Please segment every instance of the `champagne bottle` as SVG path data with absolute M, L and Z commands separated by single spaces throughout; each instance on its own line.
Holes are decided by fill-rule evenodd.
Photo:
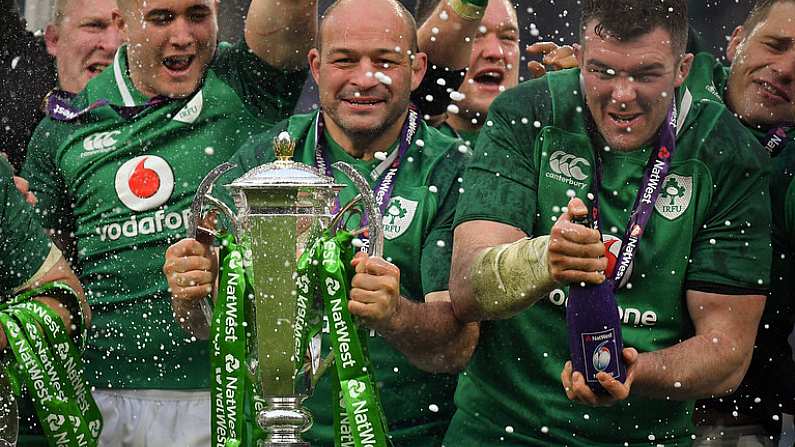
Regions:
M 614 292 L 614 281 L 610 278 L 598 285 L 579 283 L 570 285 L 566 309 L 566 316 L 571 360 L 574 370 L 583 374 L 586 382 L 595 393 L 606 394 L 607 392 L 601 385 L 596 377 L 597 373 L 604 371 L 623 383 L 626 379 L 626 367 L 623 357 L 623 341 L 621 333 L 621 323 Z M 575 219 L 575 223 L 593 227 L 589 218 Z

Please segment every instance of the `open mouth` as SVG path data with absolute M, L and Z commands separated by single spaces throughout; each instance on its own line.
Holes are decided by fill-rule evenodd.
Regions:
M 173 56 L 165 57 L 162 62 L 165 68 L 171 71 L 176 72 L 183 72 L 189 69 L 195 57 L 196 56 L 190 55 L 182 55 L 178 56 Z
M 474 82 L 485 85 L 492 86 L 497 86 L 501 85 L 504 78 L 504 74 L 500 72 L 496 71 L 486 71 L 478 74 L 473 78 Z
M 92 63 L 94 64 L 90 64 L 87 68 L 87 71 L 93 76 L 97 75 L 103 71 L 109 64 L 103 63 Z
M 637 126 L 642 118 L 642 114 L 640 113 L 631 114 L 627 113 L 607 113 L 611 119 L 616 126 L 627 129 L 628 132 L 632 127 Z

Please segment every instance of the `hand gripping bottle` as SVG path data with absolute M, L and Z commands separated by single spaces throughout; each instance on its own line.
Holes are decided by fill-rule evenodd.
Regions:
M 596 377 L 597 373 L 604 371 L 623 383 L 626 379 L 626 368 L 623 356 L 623 343 L 620 318 L 614 293 L 614 280 L 609 278 L 599 285 L 579 283 L 570 285 L 566 309 L 566 316 L 571 360 L 575 371 L 582 373 L 586 382 L 595 393 L 606 394 L 607 392 L 601 385 Z M 590 219 L 574 221 L 592 227 Z

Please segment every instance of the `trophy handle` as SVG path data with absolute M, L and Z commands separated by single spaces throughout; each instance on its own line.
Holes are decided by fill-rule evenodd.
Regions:
M 204 178 L 198 187 L 190 208 L 191 213 L 188 222 L 187 236 L 206 244 L 211 244 L 216 233 L 214 229 L 206 228 L 202 226 L 203 217 L 202 210 L 206 202 L 212 205 L 229 219 L 232 224 L 235 237 L 240 233 L 239 222 L 234 213 L 226 204 L 210 195 L 210 191 L 216 180 L 224 174 L 238 165 L 227 162 L 212 169 Z M 209 330 L 212 320 L 213 304 L 210 296 L 200 302 L 201 309 L 206 321 L 206 327 L 191 328 L 191 331 L 197 334 L 202 334 Z
M 367 227 L 370 243 L 368 249 L 368 255 L 380 257 L 383 256 L 383 220 L 380 209 L 377 204 L 373 192 L 365 178 L 360 174 L 350 165 L 344 162 L 336 162 L 332 166 L 347 176 L 353 183 L 359 192 L 359 195 L 337 213 L 332 221 L 332 228 L 341 219 L 342 215 L 361 202 L 368 217 L 368 222 Z

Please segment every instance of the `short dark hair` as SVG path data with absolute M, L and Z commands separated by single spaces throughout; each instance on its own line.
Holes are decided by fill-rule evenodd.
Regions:
M 409 28 L 410 38 L 410 48 L 413 53 L 417 53 L 418 49 L 417 24 L 411 12 L 398 0 L 390 0 L 401 14 L 407 27 Z M 335 0 L 323 13 L 320 18 L 316 40 L 316 46 L 318 50 L 322 50 L 322 38 L 324 27 L 326 20 L 340 4 L 344 2 L 344 0 Z
M 758 24 L 766 19 L 770 10 L 775 4 L 789 1 L 791 2 L 795 0 L 757 0 L 748 15 L 743 25 L 747 33 L 750 33 Z
M 671 36 L 671 46 L 676 56 L 685 54 L 688 35 L 687 10 L 687 0 L 584 0 L 580 25 L 580 41 L 584 43 L 583 37 L 588 24 L 595 22 L 594 33 L 603 38 L 608 37 L 623 41 L 630 41 L 646 34 L 659 27 L 669 32 Z

